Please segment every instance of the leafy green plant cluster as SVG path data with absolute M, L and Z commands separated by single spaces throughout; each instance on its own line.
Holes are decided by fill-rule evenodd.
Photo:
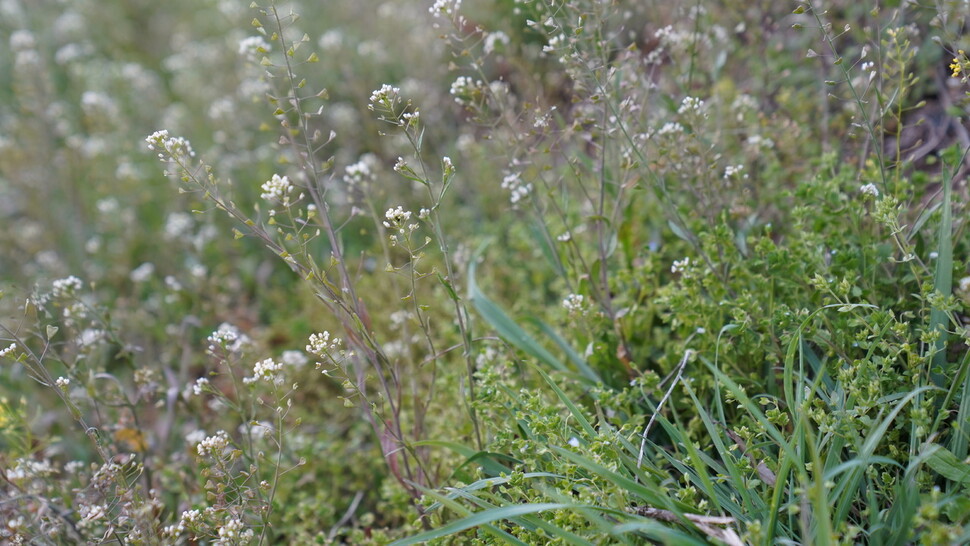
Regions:
M 375 543 L 957 544 L 970 541 L 970 361 L 966 320 L 970 283 L 966 222 L 966 58 L 961 30 L 970 15 L 962 2 L 885 7 L 847 2 L 768 4 L 568 1 L 254 3 L 212 2 L 32 4 L 0 1 L 0 34 L 10 45 L 0 89 L 0 215 L 11 228 L 0 234 L 2 399 L 0 403 L 0 537 L 12 543 Z

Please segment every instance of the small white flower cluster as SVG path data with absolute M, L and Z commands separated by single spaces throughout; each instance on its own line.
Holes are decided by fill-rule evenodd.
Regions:
M 510 191 L 510 201 L 512 205 L 516 205 L 530 194 L 533 188 L 532 183 L 524 183 L 518 173 L 513 172 L 505 176 L 501 184 L 502 188 Z
M 84 303 L 80 302 L 76 302 L 66 305 L 63 309 L 63 316 L 69 324 L 74 324 L 75 319 L 84 319 L 87 315 L 87 309 Z
M 135 283 L 143 283 L 149 279 L 155 271 L 155 267 L 153 263 L 149 262 L 145 262 L 133 270 L 129 273 L 129 279 Z
M 195 153 L 189 141 L 182 137 L 170 137 L 168 130 L 161 130 L 153 133 L 145 139 L 148 145 L 148 150 L 158 151 L 158 159 L 162 161 L 170 160 L 180 162 L 196 156 Z
M 548 110 L 544 112 L 540 109 L 536 109 L 534 115 L 534 119 L 533 128 L 540 129 L 548 127 L 553 114 L 558 107 L 554 106 Z
M 56 470 L 49 460 L 37 461 L 32 459 L 18 458 L 13 468 L 7 470 L 6 478 L 12 481 L 33 478 L 43 478 L 52 475 Z
M 118 112 L 118 107 L 114 100 L 109 96 L 103 93 L 88 90 L 83 93 L 81 99 L 81 107 L 85 114 L 93 118 L 104 117 L 111 119 L 117 118 Z
M 324 331 L 320 333 L 315 333 L 310 335 L 308 345 L 305 347 L 306 351 L 316 356 L 323 357 L 328 356 L 330 352 L 336 350 L 342 339 L 334 337 L 332 339 L 329 331 Z
M 506 46 L 510 44 L 510 37 L 502 31 L 497 31 L 486 34 L 483 46 L 483 50 L 486 56 L 495 51 L 497 45 L 500 44 Z
M 9 346 L 3 349 L 0 349 L 0 358 L 2 358 L 6 356 L 16 350 L 17 346 L 17 344 L 12 342 Z
M 675 274 L 682 273 L 686 272 L 688 267 L 690 266 L 690 257 L 686 257 L 683 259 L 678 261 L 674 261 L 671 267 L 671 273 Z
M 382 224 L 389 229 L 397 229 L 399 233 L 404 234 L 409 231 L 412 232 L 418 228 L 418 224 L 406 224 L 410 219 L 412 215 L 411 211 L 404 210 L 402 206 L 394 208 L 389 208 L 384 215 L 386 219 Z
M 420 118 L 420 112 L 416 109 L 412 112 L 406 112 L 401 114 L 401 117 L 404 121 L 404 125 L 413 127 L 419 124 Z
M 400 91 L 400 87 L 394 87 L 388 84 L 384 84 L 378 89 L 373 91 L 369 99 L 370 105 L 367 107 L 371 110 L 374 110 L 374 106 L 377 105 L 383 106 L 389 109 L 396 103 L 401 100 L 399 95 Z
M 761 135 L 754 134 L 748 137 L 745 142 L 745 147 L 749 152 L 756 153 L 774 148 L 775 144 L 771 138 L 761 136 Z
M 333 353 L 341 343 L 341 338 L 331 337 L 330 331 L 324 331 L 320 333 L 311 334 L 308 343 L 305 348 L 307 352 L 321 359 L 332 363 L 336 361 Z M 324 362 L 317 361 L 315 367 L 318 370 L 324 367 Z M 325 368 L 322 373 L 328 374 L 330 370 Z
M 195 223 L 191 214 L 179 211 L 169 214 L 166 218 L 164 229 L 164 234 L 167 239 L 178 239 L 187 235 L 193 230 Z
M 662 47 L 673 49 L 682 49 L 687 46 L 694 47 L 702 46 L 705 47 L 710 47 L 710 38 L 704 34 L 675 28 L 670 25 L 657 30 L 654 35 L 659 41 Z
M 78 512 L 82 519 L 78 523 L 79 526 L 83 528 L 98 520 L 103 519 L 109 514 L 109 509 L 107 505 L 89 505 L 81 503 Z
M 865 196 L 877 197 L 881 194 L 875 184 L 872 183 L 868 183 L 860 187 L 860 192 Z
M 20 51 L 34 49 L 36 48 L 36 41 L 34 35 L 28 30 L 20 29 L 11 33 L 9 40 L 10 49 L 14 51 Z
M 253 62 L 260 60 L 258 55 L 267 53 L 271 51 L 271 45 L 259 36 L 250 36 L 239 41 L 238 54 Z
M 683 100 L 677 112 L 680 115 L 695 113 L 699 113 L 703 111 L 705 104 L 703 100 L 690 96 L 686 96 Z
M 569 294 L 562 300 L 562 305 L 569 315 L 575 317 L 585 315 L 587 310 L 587 304 L 584 296 L 579 294 Z
M 224 450 L 229 446 L 230 442 L 228 435 L 224 430 L 220 430 L 215 435 L 207 437 L 197 445 L 197 453 L 201 456 L 205 456 L 210 455 L 214 457 L 221 455 Z
M 263 199 L 272 202 L 277 202 L 287 206 L 289 205 L 289 194 L 293 191 L 293 186 L 287 176 L 281 176 L 275 173 L 270 180 L 265 182 L 261 186 L 262 192 L 260 196 Z
M 65 278 L 52 281 L 52 288 L 50 296 L 54 298 L 70 297 L 75 295 L 82 288 L 83 284 L 81 280 L 77 277 L 73 275 Z
M 966 303 L 970 304 L 970 276 L 963 276 L 958 282 L 957 287 L 955 291 L 958 297 L 959 297 Z
M 218 527 L 218 539 L 213 544 L 217 546 L 225 546 L 237 544 L 246 544 L 255 537 L 255 533 L 253 529 L 247 529 L 243 530 L 245 526 L 241 519 L 234 517 L 226 520 L 222 525 Z
M 308 363 L 309 359 L 302 351 L 296 350 L 286 350 L 282 352 L 280 359 L 282 363 L 288 366 L 299 368 L 304 366 Z
M 749 176 L 746 174 L 741 174 L 744 168 L 744 165 L 739 164 L 737 165 L 730 165 L 726 167 L 723 176 L 724 180 L 728 180 L 733 178 L 739 176 L 746 179 Z
M 675 135 L 684 133 L 685 129 L 680 123 L 674 122 L 667 122 L 657 131 L 657 135 Z
M 203 514 L 198 510 L 191 510 L 183 511 L 178 524 L 165 527 L 163 531 L 163 535 L 174 538 L 187 530 L 187 528 L 200 524 L 203 520 Z
M 211 388 L 211 384 L 208 378 L 201 377 L 203 378 L 198 378 L 192 386 L 192 390 L 194 395 L 198 396 L 202 395 L 207 390 Z
M 86 328 L 75 338 L 75 342 L 81 347 L 89 347 L 102 342 L 106 340 L 107 336 L 106 332 L 104 330 L 91 328 Z
M 442 159 L 442 170 L 445 177 L 453 175 L 457 171 L 450 157 L 444 156 Z
M 58 377 L 55 382 L 56 386 L 62 390 L 66 390 L 70 384 L 70 379 L 65 377 Z
M 361 157 L 359 161 L 346 167 L 343 179 L 348 186 L 355 187 L 366 188 L 368 185 L 376 180 L 376 176 L 372 169 L 373 157 L 370 153 Z
M 218 531 L 220 542 L 228 544 L 231 543 L 235 543 L 236 539 L 241 539 L 245 540 L 247 533 L 240 532 L 243 530 L 244 526 L 243 522 L 237 518 L 230 518 L 221 526 L 220 526 Z M 252 536 L 252 530 L 248 530 L 248 535 Z
M 481 80 L 474 80 L 470 77 L 464 76 L 460 76 L 450 85 L 450 93 L 454 98 L 455 102 L 463 106 L 471 103 L 474 96 L 479 93 L 484 84 Z
M 453 17 L 458 11 L 461 5 L 462 0 L 436 0 L 429 9 L 429 13 L 436 17 L 449 18 Z
M 547 45 L 543 46 L 542 51 L 545 53 L 551 53 L 556 51 L 560 47 L 565 44 L 566 40 L 566 36 L 564 34 L 560 34 L 557 36 L 550 37 Z
M 282 374 L 276 373 L 281 371 L 283 367 L 282 363 L 278 362 L 271 358 L 269 358 L 256 362 L 253 369 L 253 377 L 243 378 L 243 384 L 252 384 L 260 380 L 272 383 L 276 385 L 281 385 L 284 380 Z
M 212 352 L 219 348 L 224 348 L 230 351 L 235 352 L 241 351 L 245 346 L 251 344 L 251 339 L 247 336 L 239 331 L 234 325 L 227 323 L 222 323 L 215 332 L 214 332 L 206 339 L 209 343 L 209 348 Z

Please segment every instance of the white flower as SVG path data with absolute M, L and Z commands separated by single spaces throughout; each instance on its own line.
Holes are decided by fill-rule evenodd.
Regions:
M 164 229 L 165 236 L 169 239 L 177 239 L 188 234 L 194 226 L 194 222 L 192 217 L 189 213 L 183 212 L 173 212 L 167 216 Z
M 518 173 L 514 172 L 504 176 L 501 187 L 510 191 L 510 200 L 511 204 L 516 205 L 530 194 L 533 188 L 532 183 L 524 183 L 521 179 Z
M 459 76 L 451 85 L 450 90 L 450 94 L 454 96 L 457 104 L 464 105 L 468 105 L 472 97 L 480 92 L 480 88 L 485 84 L 480 80 L 475 80 L 466 76 Z
M 767 150 L 773 148 L 775 144 L 772 139 L 758 135 L 751 135 L 746 140 L 745 145 L 748 150 L 754 152 L 762 150 Z
M 690 264 L 690 257 L 686 257 L 683 259 L 678 261 L 674 261 L 671 267 L 671 273 L 675 274 L 682 273 L 686 271 Z
M 51 297 L 56 298 L 73 296 L 82 288 L 83 282 L 77 277 L 72 275 L 66 278 L 54 280 L 52 286 Z
M 705 106 L 705 102 L 703 100 L 693 97 L 687 96 L 682 101 L 677 113 L 681 115 L 697 112 L 701 112 Z
M 259 60 L 259 55 L 267 53 L 272 49 L 270 44 L 265 41 L 261 36 L 252 36 L 243 39 L 239 42 L 238 53 L 249 60 L 254 62 Z
M 215 332 L 214 332 L 206 339 L 209 343 L 209 350 L 215 350 L 218 348 L 225 348 L 233 352 L 239 351 L 251 343 L 251 339 L 247 336 L 239 331 L 236 327 L 228 323 L 222 323 Z
M 210 388 L 210 381 L 206 378 L 203 377 L 196 380 L 192 388 L 194 394 L 198 396 L 203 394 L 207 388 Z
M 280 359 L 282 363 L 288 366 L 299 368 L 307 364 L 308 360 L 309 360 L 304 352 L 297 350 L 287 350 L 282 352 Z
M 335 350 L 342 341 L 338 338 L 331 338 L 330 331 L 322 331 L 324 332 L 312 334 L 309 338 L 309 342 L 305 349 L 310 353 L 322 357 L 328 355 L 329 352 Z
M 414 125 L 418 124 L 420 117 L 420 113 L 417 109 L 412 112 L 406 112 L 401 115 L 402 119 L 404 119 L 407 124 Z
M 346 167 L 343 179 L 349 186 L 354 186 L 365 187 L 376 179 L 372 166 L 375 160 L 373 154 L 365 154 L 355 163 Z
M 284 206 L 289 204 L 289 194 L 293 191 L 293 186 L 290 182 L 287 176 L 281 176 L 275 173 L 270 180 L 263 183 L 261 186 L 262 191 L 261 198 L 268 201 L 282 203 Z
M 402 206 L 399 206 L 395 208 L 390 208 L 386 211 L 385 216 L 386 220 L 382 224 L 387 228 L 392 228 L 399 227 L 402 233 L 404 232 L 403 225 L 411 218 L 412 214 L 410 211 L 404 210 Z
M 220 539 L 234 539 L 239 537 L 240 533 L 244 526 L 241 520 L 237 518 L 231 518 L 224 525 L 219 528 L 219 535 Z
M 960 279 L 958 283 L 958 287 L 959 291 L 964 292 L 970 292 L 970 276 L 967 276 Z
M 684 128 L 681 124 L 674 122 L 667 122 L 658 130 L 657 135 L 670 135 L 682 133 L 684 132 Z
M 740 164 L 738 165 L 730 165 L 726 167 L 723 176 L 724 180 L 730 179 L 736 176 L 740 175 L 745 178 L 749 177 L 746 174 L 742 175 L 741 174 L 745 166 Z
M 55 382 L 56 386 L 65 391 L 70 384 L 70 379 L 68 378 L 62 377 L 58 377 Z
M 129 277 L 132 282 L 139 283 L 147 281 L 155 271 L 155 267 L 153 263 L 149 262 L 145 262 L 135 269 L 130 272 Z
M 344 37 L 342 32 L 338 29 L 332 29 L 321 35 L 318 41 L 318 45 L 321 49 L 329 51 L 330 50 L 334 50 L 338 48 L 342 45 Z
M 501 31 L 494 32 L 491 32 L 487 34 L 484 41 L 483 50 L 486 55 L 491 54 L 496 48 L 497 44 L 507 45 L 510 43 L 510 39 L 508 35 Z
M 90 505 L 82 504 L 79 509 L 79 514 L 81 517 L 80 525 L 85 527 L 85 525 L 103 518 L 107 516 L 109 510 L 106 505 Z
M 434 4 L 429 9 L 429 13 L 436 17 L 450 18 L 457 12 L 460 7 L 462 0 L 435 0 Z
M 880 193 L 878 189 L 875 185 L 876 184 L 868 183 L 860 187 L 860 192 L 864 195 L 875 197 L 879 197 Z
M 577 316 L 585 314 L 586 310 L 586 303 L 584 295 L 574 294 L 570 294 L 562 301 L 562 305 L 571 316 Z
M 11 343 L 9 346 L 1 350 L 0 351 L 0 358 L 2 358 L 13 352 L 17 347 L 16 343 Z
M 21 51 L 36 48 L 36 41 L 34 35 L 29 30 L 19 29 L 11 33 L 9 40 L 10 49 L 14 51 Z
M 197 444 L 197 451 L 200 456 L 208 456 L 206 455 L 216 456 L 221 455 L 224 449 L 229 446 L 230 441 L 228 435 L 225 431 L 221 430 L 214 435 L 206 438 Z
M 282 369 L 282 363 L 278 362 L 271 358 L 269 358 L 256 362 L 253 369 L 253 376 L 242 379 L 245 384 L 252 384 L 259 380 L 264 380 L 278 385 L 282 384 L 284 377 L 280 374 L 275 373 Z
M 384 84 L 378 89 L 373 91 L 369 99 L 371 106 L 378 104 L 385 105 L 385 106 L 394 104 L 400 100 L 399 94 L 401 88 L 392 86 L 388 84 Z
M 158 151 L 158 158 L 162 161 L 172 160 L 173 161 L 184 161 L 190 158 L 195 157 L 195 153 L 189 141 L 182 137 L 170 137 L 168 130 L 161 130 L 153 133 L 145 139 L 148 145 L 148 150 Z
M 106 334 L 104 330 L 99 329 L 87 328 L 82 331 L 76 338 L 76 343 L 83 347 L 91 346 L 104 340 Z

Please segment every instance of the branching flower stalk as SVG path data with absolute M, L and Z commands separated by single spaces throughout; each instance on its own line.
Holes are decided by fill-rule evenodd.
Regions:
M 864 99 L 860 94 L 852 80 L 852 76 L 849 71 L 853 63 L 845 63 L 835 44 L 835 39 L 851 29 L 847 24 L 842 33 L 835 35 L 831 32 L 832 23 L 823 22 L 822 17 L 825 12 L 819 13 L 812 3 L 807 2 L 795 10 L 796 15 L 810 10 L 824 41 L 835 58 L 834 65 L 838 66 L 854 100 L 858 107 L 863 120 L 862 124 L 870 140 L 873 144 L 872 149 L 876 156 L 880 175 L 881 189 L 886 192 L 890 190 L 888 180 L 885 161 L 880 139 L 876 135 L 874 125 Z M 838 82 L 825 82 L 829 85 L 834 85 Z
M 399 112 L 396 100 L 382 100 L 372 104 L 381 114 L 381 118 L 392 125 L 400 128 L 408 141 L 418 162 L 421 173 L 416 172 L 401 159 L 394 169 L 404 177 L 422 185 L 427 191 L 430 207 L 422 210 L 421 214 L 432 229 L 442 257 L 446 275 L 442 276 L 435 271 L 423 275 L 436 275 L 448 294 L 454 309 L 455 318 L 462 341 L 463 356 L 466 366 L 468 397 L 466 407 L 469 413 L 477 446 L 481 449 L 484 444 L 475 408 L 474 361 L 472 350 L 472 335 L 467 321 L 468 313 L 467 309 L 455 290 L 453 260 L 442 226 L 439 211 L 455 177 L 457 171 L 450 158 L 446 157 L 441 160 L 441 185 L 436 188 L 424 159 L 419 111 L 415 109 L 409 112 L 410 102 Z M 435 348 L 429 325 L 418 304 L 414 268 L 420 256 L 407 246 L 412 261 L 411 278 L 411 292 L 413 307 L 428 343 L 432 366 L 437 366 L 438 352 Z M 433 394 L 434 374 L 427 398 L 430 403 Z

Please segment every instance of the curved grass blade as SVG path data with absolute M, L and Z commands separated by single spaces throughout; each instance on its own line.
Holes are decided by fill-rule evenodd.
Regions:
M 468 266 L 468 296 L 479 313 L 499 334 L 506 341 L 554 369 L 568 374 L 571 370 L 532 337 L 497 305 L 481 292 L 475 280 L 478 257 L 484 249 L 484 243 L 476 252 Z M 593 382 L 590 378 L 583 376 L 586 383 Z
M 476 512 L 450 524 L 410 537 L 393 542 L 390 546 L 406 546 L 432 540 L 498 521 L 507 520 L 520 516 L 538 513 L 551 510 L 557 510 L 578 507 L 575 505 L 556 503 L 537 503 L 531 504 L 508 506 Z M 427 494 L 437 497 L 441 500 L 441 496 L 428 491 Z M 517 544 L 522 542 L 516 540 Z

